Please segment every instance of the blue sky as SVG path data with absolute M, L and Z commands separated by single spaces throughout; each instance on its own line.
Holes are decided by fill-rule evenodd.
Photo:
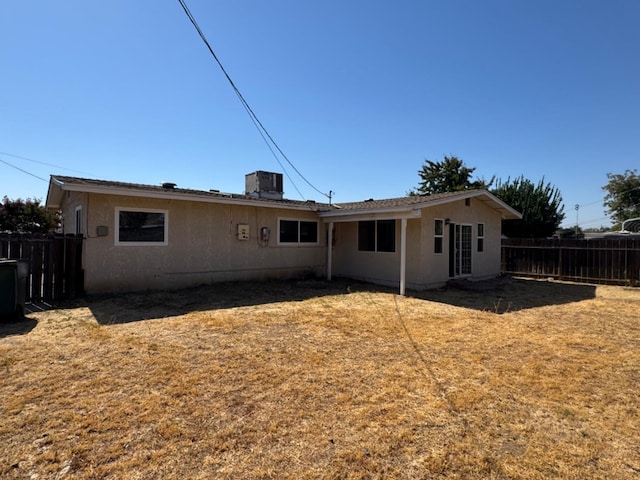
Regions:
M 262 123 L 298 170 L 321 192 L 334 191 L 334 202 L 402 196 L 419 183 L 417 172 L 425 160 L 441 161 L 445 155 L 457 155 L 481 177 L 545 179 L 560 189 L 565 203 L 566 225 L 575 225 L 577 203 L 579 224 L 584 228 L 610 224 L 602 205 L 606 175 L 640 167 L 640 2 L 633 0 L 520 0 L 358 1 L 241 0 L 231 1 L 187 0 L 187 4 L 226 69 Z M 24 0 L 0 5 L 0 196 L 45 198 L 48 177 L 51 173 L 151 184 L 172 180 L 181 187 L 242 193 L 245 174 L 258 170 L 283 172 L 176 0 L 42 1 Z M 281 159 L 285 166 L 285 197 L 325 200 Z

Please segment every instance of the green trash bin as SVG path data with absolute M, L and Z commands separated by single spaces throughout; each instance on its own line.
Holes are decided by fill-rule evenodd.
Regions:
M 19 316 L 23 314 L 25 309 L 27 280 L 29 268 L 29 262 L 25 260 L 0 260 L 0 317 L 6 317 Z

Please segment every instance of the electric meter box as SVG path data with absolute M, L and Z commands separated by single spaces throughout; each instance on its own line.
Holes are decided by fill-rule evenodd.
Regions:
M 249 238 L 249 225 L 247 224 L 238 224 L 237 227 L 237 236 L 238 240 L 248 240 Z

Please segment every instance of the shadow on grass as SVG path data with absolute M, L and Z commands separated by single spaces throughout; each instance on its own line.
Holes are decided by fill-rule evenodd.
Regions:
M 25 304 L 23 314 L 5 315 L 0 315 L 0 338 L 13 335 L 20 335 L 27 334 L 37 326 L 37 321 L 29 316 L 34 313 L 41 312 L 53 309 L 54 306 L 43 301 L 30 301 Z
M 14 316 L 4 316 L 0 317 L 0 338 L 2 338 L 14 335 L 23 335 L 28 333 L 36 327 L 37 323 L 35 319 L 30 318 L 19 315 Z
M 318 280 L 302 281 L 233 282 L 215 284 L 173 291 L 96 296 L 88 299 L 86 305 L 99 323 L 104 325 L 126 323 L 181 315 L 191 312 L 223 309 L 283 302 L 302 301 L 311 298 L 347 293 L 354 282 L 343 281 L 339 280 L 330 282 Z M 359 284 L 358 290 L 378 291 L 375 286 Z
M 89 308 L 98 322 L 104 325 L 125 323 L 176 316 L 191 312 L 224 309 L 284 302 L 302 301 L 306 299 L 366 291 L 371 292 L 397 294 L 397 289 L 378 286 L 345 279 L 338 279 L 328 282 L 319 280 L 297 281 L 242 282 L 221 283 L 194 288 L 172 291 L 93 296 L 80 305 Z M 577 302 L 595 297 L 595 286 L 589 285 L 571 284 L 502 277 L 492 281 L 461 284 L 440 289 L 420 292 L 408 292 L 409 297 L 500 314 L 524 309 Z
M 520 278 L 500 277 L 498 279 L 481 282 L 461 282 L 442 289 L 419 292 L 412 292 L 412 297 L 483 311 L 492 312 L 498 314 L 545 306 L 558 305 L 582 301 L 595 298 L 596 294 L 596 285 L 576 284 Z

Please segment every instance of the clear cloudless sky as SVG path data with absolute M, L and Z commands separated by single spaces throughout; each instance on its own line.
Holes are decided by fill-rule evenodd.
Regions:
M 636 0 L 366 0 L 326 0 L 319 2 L 292 0 L 187 0 L 188 6 L 227 71 L 265 127 L 297 169 L 321 192 L 334 191 L 334 202 L 403 196 L 419 183 L 418 171 L 426 159 L 439 162 L 446 155 L 456 155 L 484 179 L 524 176 L 535 182 L 542 178 L 559 188 L 564 199 L 567 227 L 577 222 L 584 228 L 611 225 L 602 205 L 607 175 L 640 167 L 640 1 Z M 281 168 L 176 0 L 25 0 L 1 3 L 0 20 L 0 196 L 46 198 L 49 174 L 55 174 L 150 184 L 172 181 L 180 187 L 243 193 L 245 174 L 259 170 L 285 172 L 285 197 L 327 201 L 284 162 Z

